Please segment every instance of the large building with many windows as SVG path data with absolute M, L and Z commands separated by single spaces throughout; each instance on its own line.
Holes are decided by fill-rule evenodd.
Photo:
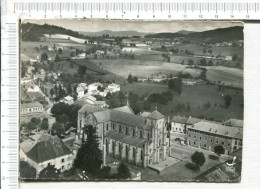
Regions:
M 205 149 L 210 151 L 214 151 L 215 146 L 221 145 L 223 146 L 225 150 L 225 154 L 229 154 L 241 148 L 242 148 L 242 138 L 243 132 L 241 128 L 223 125 L 220 123 L 212 122 L 203 120 L 199 122 L 194 124 L 187 127 L 187 144 L 194 147 Z
M 83 140 L 85 137 L 84 130 L 87 126 L 92 125 L 96 127 L 100 143 L 100 147 L 103 151 L 103 153 L 110 154 L 117 158 L 126 160 L 137 165 L 145 167 L 150 164 L 157 163 L 166 159 L 170 153 L 170 143 L 167 137 L 166 119 L 157 109 L 145 117 L 134 114 L 129 105 L 113 109 L 107 109 L 98 107 L 88 104 L 87 104 L 81 108 L 78 113 L 78 128 L 77 126 L 78 137 Z

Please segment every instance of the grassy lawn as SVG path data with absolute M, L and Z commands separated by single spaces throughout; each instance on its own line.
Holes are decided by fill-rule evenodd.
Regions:
M 197 85 L 195 86 L 183 86 L 182 93 L 180 96 L 174 96 L 172 101 L 169 101 L 167 105 L 157 104 L 158 110 L 166 116 L 181 115 L 190 116 L 209 119 L 212 118 L 217 121 L 222 121 L 226 119 L 232 118 L 243 119 L 243 91 L 234 89 L 226 89 L 223 91 L 219 91 L 217 86 L 209 85 Z M 167 85 L 148 83 L 136 83 L 132 84 L 121 85 L 121 91 L 129 93 L 131 92 L 140 95 L 138 96 L 154 93 L 161 93 L 165 91 L 169 90 Z M 232 98 L 232 102 L 230 108 L 224 108 L 224 97 L 221 95 L 230 95 Z M 178 103 L 183 104 L 187 107 L 187 104 L 190 103 L 191 108 L 190 112 L 183 110 L 177 110 Z M 202 108 L 204 103 L 205 105 L 208 101 L 211 105 L 211 107 L 207 109 Z
M 134 83 L 130 84 L 126 84 L 121 86 L 121 91 L 124 92 L 130 93 L 131 92 L 140 96 L 149 94 L 154 93 L 161 93 L 169 90 L 167 86 L 167 85 L 158 84 L 148 83 Z
M 243 70 L 233 68 L 221 67 L 211 67 L 213 68 L 208 68 L 206 75 L 207 79 L 212 82 L 216 82 L 220 81 L 225 83 L 225 85 L 231 85 L 231 84 L 236 87 L 243 88 Z
M 114 60 L 94 60 L 92 61 L 98 65 L 101 63 L 101 67 L 105 70 L 107 70 L 122 77 L 127 78 L 129 74 L 131 74 L 140 78 L 146 78 L 154 74 L 162 72 L 160 73 L 166 73 L 175 75 L 185 68 L 185 65 L 176 64 L 172 63 L 168 63 L 160 61 L 154 60 L 139 60 L 133 59 L 135 60 L 129 59 L 118 59 Z
M 239 90 L 231 89 L 226 89 L 222 92 L 218 91 L 218 86 L 202 85 L 200 86 L 183 86 L 182 93 L 180 96 L 175 96 L 172 101 L 168 102 L 167 106 L 158 106 L 159 111 L 166 115 L 172 116 L 173 115 L 180 115 L 191 116 L 201 118 L 211 119 L 212 117 L 216 121 L 222 121 L 226 119 L 232 118 L 243 119 L 243 91 Z M 224 102 L 224 97 L 221 95 L 230 95 L 232 98 L 232 102 L 230 108 L 223 108 Z M 182 111 L 177 110 L 178 103 L 184 104 L 186 107 L 189 102 L 191 107 L 190 113 L 186 110 Z M 208 102 L 211 104 L 211 108 L 204 109 L 202 105 Z M 216 108 L 215 106 L 216 103 Z

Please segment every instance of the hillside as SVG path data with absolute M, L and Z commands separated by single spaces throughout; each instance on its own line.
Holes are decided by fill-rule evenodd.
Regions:
M 103 36 L 103 34 L 108 34 L 110 36 L 119 36 L 121 37 L 126 36 L 130 37 L 128 36 L 141 36 L 141 37 L 152 33 L 145 33 L 134 31 L 130 30 L 132 31 L 116 31 L 106 30 L 102 30 L 104 31 L 94 32 L 87 32 L 79 31 L 79 33 L 90 36 Z
M 22 40 L 27 41 L 38 41 L 40 37 L 44 35 L 45 34 L 64 34 L 69 35 L 75 37 L 82 38 L 86 38 L 88 37 L 78 32 L 66 29 L 65 28 L 47 24 L 41 25 L 29 23 L 24 23 L 26 24 L 21 24 L 21 32 Z
M 206 39 L 213 43 L 226 41 L 237 40 L 243 40 L 243 27 L 239 26 L 235 26 L 235 27 L 224 28 L 212 30 L 205 31 L 201 32 L 197 32 L 184 34 L 182 32 L 172 33 L 162 33 L 146 35 L 145 37 L 148 38 L 169 38 L 180 37 L 184 37 L 191 41 L 196 41 L 196 42 L 200 41 L 200 42 L 205 40 Z

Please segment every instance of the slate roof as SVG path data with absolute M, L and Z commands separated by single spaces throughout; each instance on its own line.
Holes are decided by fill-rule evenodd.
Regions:
M 201 131 L 218 135 L 229 137 L 233 138 L 242 139 L 242 129 L 236 128 L 237 127 L 224 126 L 218 123 L 206 121 L 200 121 L 192 126 L 188 127 L 194 130 L 196 130 Z
M 140 115 L 140 116 L 147 117 L 152 113 L 150 112 L 142 112 Z
M 201 119 L 190 117 L 189 117 L 186 123 L 192 125 L 197 123 L 201 121 Z
M 166 117 L 160 113 L 160 112 L 156 110 L 152 112 L 148 117 L 149 118 L 154 119 L 158 120 L 156 119 L 161 119 Z
M 126 105 L 127 106 L 117 107 L 119 108 L 115 108 L 112 110 L 116 110 L 127 113 L 134 114 L 134 113 L 130 106 Z
M 187 122 L 189 118 L 185 117 L 186 116 L 182 117 L 178 115 L 179 116 L 173 116 L 172 120 L 170 121 L 177 123 L 186 124 L 186 122 Z
M 94 113 L 95 112 L 107 110 L 106 108 L 97 107 L 97 106 L 89 104 L 85 104 L 79 111 L 79 113 L 87 113 L 87 114 L 91 112 Z
M 22 149 L 26 147 L 28 148 L 28 146 L 22 145 L 21 146 L 22 150 L 26 153 L 27 157 L 38 163 L 53 159 L 66 155 L 71 154 L 71 150 L 69 148 L 61 139 L 56 136 L 52 136 L 48 134 L 41 134 L 40 136 L 38 135 L 34 136 L 34 139 L 37 139 L 33 141 L 33 138 L 31 139 L 33 142 L 30 150 Z
M 34 102 L 30 103 L 27 103 L 21 104 L 21 109 L 27 108 L 38 107 L 42 107 L 44 106 L 37 101 Z
M 142 148 L 147 141 L 146 139 L 134 138 L 128 135 L 126 135 L 122 133 L 120 133 L 116 131 L 108 131 L 105 136 L 107 138 L 112 139 L 116 141 L 117 141 L 131 145 Z
M 223 122 L 223 124 L 230 126 L 241 127 L 243 127 L 243 120 L 235 119 L 232 118 L 228 120 Z
M 146 118 L 133 114 L 131 114 L 115 110 L 111 110 L 111 118 L 110 116 L 111 121 L 118 123 L 135 127 L 142 128 L 146 125 Z

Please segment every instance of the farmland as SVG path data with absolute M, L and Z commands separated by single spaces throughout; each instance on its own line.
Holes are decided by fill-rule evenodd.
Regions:
M 206 76 L 207 79 L 212 82 L 217 82 L 219 81 L 225 85 L 231 85 L 235 87 L 242 88 L 243 88 L 243 70 L 233 68 L 219 67 L 211 67 L 213 68 L 208 68 Z
M 243 91 L 234 89 L 229 89 L 219 90 L 219 87 L 211 85 L 198 85 L 194 86 L 183 86 L 182 93 L 180 96 L 174 94 L 173 100 L 169 101 L 167 105 L 163 105 L 157 104 L 159 111 L 168 116 L 179 115 L 191 116 L 201 118 L 212 119 L 220 121 L 231 117 L 234 118 L 243 119 Z M 165 91 L 169 90 L 167 85 L 156 84 L 144 83 L 133 83 L 135 84 L 122 85 L 121 89 L 124 92 L 130 93 L 130 92 L 140 95 L 138 96 L 147 95 L 153 93 L 161 93 Z M 230 108 L 224 108 L 224 95 L 228 95 L 232 96 L 232 102 Z M 182 110 L 178 110 L 177 107 L 178 104 L 185 104 L 185 108 L 189 102 L 192 109 L 190 111 Z M 210 102 L 210 108 L 203 107 L 203 104 Z
M 98 60 L 92 61 L 97 64 L 101 63 L 101 67 L 105 70 L 107 70 L 122 77 L 127 78 L 129 74 L 131 74 L 140 78 L 146 78 L 150 76 L 152 74 L 161 73 L 159 72 L 176 75 L 182 70 L 186 67 L 185 66 L 180 64 L 168 63 L 160 61 L 144 60 L 136 60 L 122 59 L 119 59 L 115 60 L 101 60 L 103 61 Z

